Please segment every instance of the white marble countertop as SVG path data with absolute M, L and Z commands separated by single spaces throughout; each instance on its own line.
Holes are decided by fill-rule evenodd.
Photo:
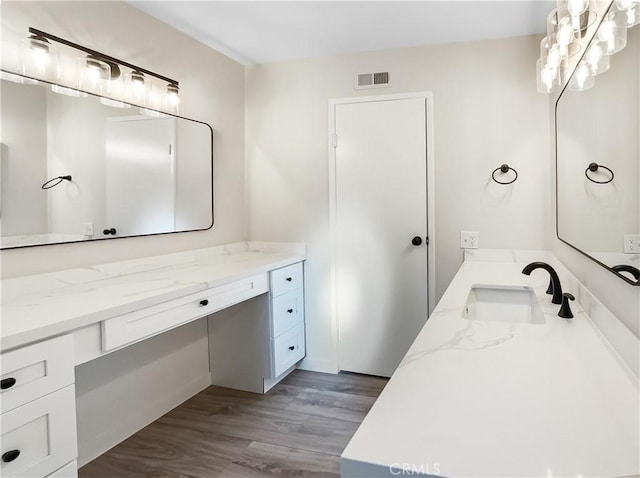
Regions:
M 389 382 L 342 455 L 342 477 L 409 476 L 402 469 L 438 476 L 458 477 L 619 477 L 640 474 L 640 400 L 638 379 L 605 340 L 577 302 L 570 303 L 575 316 L 571 321 L 556 316 L 559 309 L 544 292 L 549 279 L 548 273 L 536 270 L 528 277 L 520 273 L 525 263 L 465 262 Z M 472 284 L 533 285 L 545 316 L 545 324 L 516 324 L 505 322 L 469 320 L 460 316 Z
M 236 243 L 231 245 L 213 247 L 132 260 L 11 279 L 2 281 L 2 301 L 0 323 L 0 349 L 5 350 L 66 332 L 119 315 L 160 303 L 294 263 L 305 259 L 304 244 L 266 243 Z

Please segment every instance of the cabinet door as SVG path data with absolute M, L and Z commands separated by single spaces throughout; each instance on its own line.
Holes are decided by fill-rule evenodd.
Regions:
M 1 476 L 8 478 L 44 477 L 64 466 L 77 457 L 77 446 L 74 385 L 70 386 L 0 415 L 0 428 L 2 435 L 0 439 L 1 467 Z

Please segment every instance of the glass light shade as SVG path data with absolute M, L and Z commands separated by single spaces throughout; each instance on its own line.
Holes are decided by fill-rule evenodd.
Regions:
M 109 98 L 103 97 L 100 98 L 100 103 L 106 106 L 125 109 L 127 108 L 131 108 L 131 105 L 127 103 Z
M 173 83 L 167 84 L 166 100 L 165 107 L 167 111 L 173 114 L 178 114 L 180 105 L 179 90 L 179 86 Z
M 584 91 L 589 89 L 593 87 L 595 83 L 594 77 L 591 72 L 589 65 L 583 61 L 576 68 L 569 82 L 569 89 L 576 91 Z
M 606 72 L 610 67 L 610 59 L 609 55 L 605 53 L 606 49 L 606 45 L 601 42 L 594 40 L 588 48 L 586 53 L 584 59 L 588 65 L 593 76 Z
M 634 7 L 634 6 L 638 5 L 638 0 L 615 0 L 615 5 L 618 10 L 626 11 L 627 10 Z
M 88 93 L 72 88 L 70 88 L 55 84 L 51 85 L 51 90 L 55 93 L 73 97 L 87 97 Z
M 147 80 L 143 73 L 136 71 L 134 71 L 126 75 L 127 102 L 140 106 L 145 106 L 147 97 L 151 94 L 151 84 Z
M 0 79 L 17 83 L 22 84 L 35 85 L 39 83 L 37 80 L 30 78 L 25 77 L 21 75 L 7 72 L 3 71 L 0 71 Z
M 540 58 L 536 64 L 537 91 L 541 93 L 552 93 L 559 90 L 561 85 L 561 68 L 554 68 L 547 64 L 546 58 Z
M 142 108 L 138 111 L 142 114 L 150 117 L 161 118 L 167 117 L 167 115 L 166 114 L 159 111 L 154 110 L 146 108 Z
M 78 88 L 82 90 L 102 95 L 107 92 L 111 76 L 111 66 L 105 62 L 91 56 L 77 59 L 79 72 L 78 79 Z
M 626 46 L 627 40 L 627 19 L 626 12 L 614 11 L 610 11 L 605 16 L 597 31 L 597 38 L 605 47 L 605 53 L 611 55 L 620 51 Z
M 44 38 L 33 35 L 21 41 L 22 75 L 38 79 L 49 80 L 53 80 L 57 79 L 58 53 L 56 46 Z

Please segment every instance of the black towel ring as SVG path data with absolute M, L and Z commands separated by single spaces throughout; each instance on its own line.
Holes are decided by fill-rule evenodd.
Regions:
M 45 182 L 41 187 L 42 190 L 50 189 L 58 185 L 65 180 L 69 181 L 73 180 L 71 175 L 66 175 L 64 176 L 59 176 L 51 179 Z
M 495 169 L 492 174 L 492 179 L 497 183 L 503 185 L 507 185 L 512 183 L 516 181 L 518 177 L 518 174 L 516 170 L 506 164 L 504 164 L 497 168 Z M 515 174 L 515 176 L 511 181 L 505 182 L 498 181 L 495 176 L 496 172 L 500 171 L 501 173 L 505 174 L 509 172 L 509 170 L 513 171 Z
M 600 165 L 594 162 L 589 164 L 589 165 L 585 171 L 585 175 L 587 179 L 594 183 L 601 184 L 606 184 L 612 182 L 614 178 L 614 174 L 612 170 L 604 165 Z M 611 176 L 608 180 L 604 181 L 599 181 L 594 179 L 588 175 L 588 172 L 596 172 L 599 168 L 603 168 L 609 172 Z

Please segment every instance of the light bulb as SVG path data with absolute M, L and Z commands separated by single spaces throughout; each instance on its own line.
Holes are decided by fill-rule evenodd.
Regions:
M 626 10 L 626 21 L 627 29 L 634 26 L 640 24 L 640 6 L 637 4 Z
M 589 70 L 587 66 L 583 64 L 576 69 L 576 81 L 579 87 L 582 88 L 584 87 L 586 81 L 589 76 Z
M 569 88 L 573 90 L 580 91 L 584 91 L 589 89 L 594 86 L 595 83 L 594 78 L 587 63 L 583 61 L 576 68 L 570 80 L 569 84 Z
M 604 42 L 609 42 L 614 40 L 617 27 L 614 20 L 605 20 L 600 26 L 598 30 L 598 39 Z
M 565 47 L 572 41 L 574 37 L 574 33 L 573 28 L 568 17 L 563 17 L 560 21 L 558 25 L 558 30 L 556 36 L 558 44 Z
M 568 0 L 567 5 L 568 10 L 572 16 L 578 16 L 585 12 L 589 4 L 589 0 Z
M 610 65 L 609 56 L 605 54 L 600 42 L 594 41 L 589 48 L 585 56 L 586 63 L 588 64 L 592 74 L 597 75 L 602 73 L 608 70 Z
M 559 47 L 555 44 L 549 51 L 547 58 L 547 66 L 548 66 L 552 68 L 556 68 L 560 65 L 561 59 L 561 55 Z
M 615 0 L 616 7 L 620 10 L 624 11 L 627 10 L 632 7 L 637 3 L 635 0 Z
M 555 73 L 554 73 L 553 69 L 546 67 L 541 72 L 541 79 L 544 85 L 549 89 L 552 87 L 553 81 L 555 77 Z
M 550 93 L 558 90 L 560 86 L 560 73 L 558 68 L 554 68 L 548 65 L 545 58 L 540 58 L 537 62 L 536 66 L 537 74 L 537 90 L 541 93 Z

